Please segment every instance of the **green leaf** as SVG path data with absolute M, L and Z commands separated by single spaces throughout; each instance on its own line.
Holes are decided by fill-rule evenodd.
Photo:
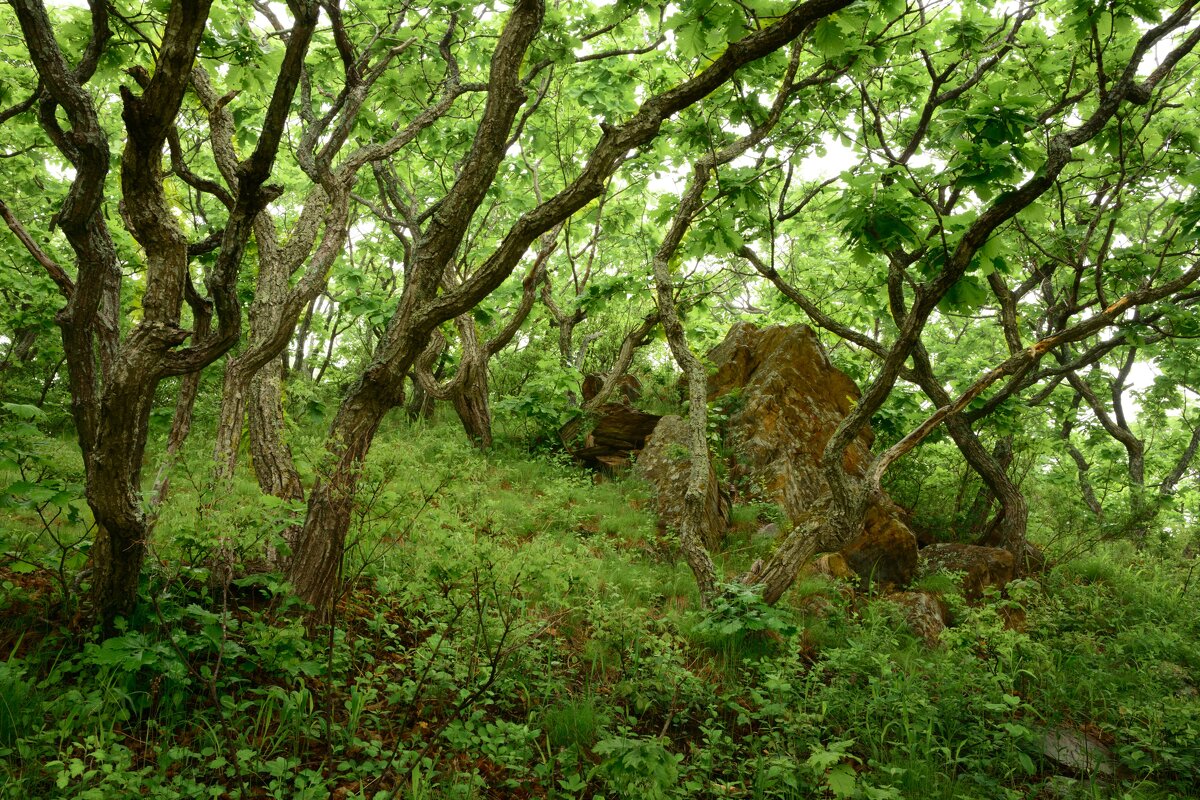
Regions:
M 831 768 L 826 778 L 826 782 L 829 789 L 836 797 L 849 797 L 854 796 L 857 776 L 853 768 L 846 764 L 839 764 Z
M 7 411 L 11 413 L 19 419 L 26 421 L 40 420 L 46 417 L 44 410 L 33 405 L 10 403 L 4 403 L 0 405 Z

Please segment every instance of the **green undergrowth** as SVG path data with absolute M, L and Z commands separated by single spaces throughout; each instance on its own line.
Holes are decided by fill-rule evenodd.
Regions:
M 204 474 L 208 443 L 195 441 L 174 474 L 171 498 L 162 510 L 138 609 L 119 636 L 101 642 L 79 622 L 83 582 L 56 579 L 61 552 L 46 535 L 29 536 L 36 509 L 14 502 L 0 512 L 4 552 L 21 546 L 24 560 L 4 566 L 0 652 L 0 796 L 16 798 L 471 798 L 475 797 L 620 798 L 1167 798 L 1192 796 L 1200 780 L 1200 579 L 1181 556 L 1109 546 L 967 606 L 950 575 L 928 578 L 920 587 L 944 595 L 954 622 L 931 648 L 910 632 L 900 607 L 885 597 L 865 597 L 820 577 L 804 577 L 775 608 L 744 587 L 731 586 L 708 613 L 700 611 L 694 583 L 674 544 L 655 525 L 648 489 L 630 479 L 600 481 L 555 457 L 529 454 L 504 439 L 487 455 L 470 448 L 452 426 L 392 424 L 381 433 L 365 473 L 343 572 L 348 586 L 333 627 L 309 634 L 278 576 L 235 569 L 232 583 L 217 581 L 210 564 L 220 554 L 250 564 L 302 511 L 261 497 L 247 473 L 218 494 Z M 1114 753 L 1111 777 L 1075 773 L 1043 756 L 1043 735 L 1063 728 L 1093 737 Z M 753 540 L 763 515 L 743 508 L 722 569 L 733 575 L 770 546 Z M 297 431 L 292 443 L 307 470 L 316 469 L 317 432 Z M 56 529 L 87 531 L 85 515 Z M 70 460 L 52 447 L 42 458 Z

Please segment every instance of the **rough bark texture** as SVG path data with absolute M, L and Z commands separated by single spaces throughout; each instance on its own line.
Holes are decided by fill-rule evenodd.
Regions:
M 416 246 L 401 301 L 366 372 L 344 400 L 332 425 L 328 445 L 334 463 L 318 480 L 310 495 L 307 517 L 287 573 L 299 596 L 313 606 L 312 622 L 327 621 L 340 589 L 338 579 L 360 468 L 384 414 L 403 400 L 403 383 L 437 325 L 466 311 L 502 281 L 534 238 L 557 224 L 557 220 L 523 241 L 511 262 L 494 277 L 494 283 L 460 298 L 462 309 L 437 296 L 446 268 L 462 240 L 473 213 L 491 185 L 507 147 L 509 132 L 524 98 L 517 76 L 526 51 L 541 25 L 544 8 L 538 0 L 522 0 L 514 6 L 493 54 L 488 97 L 468 158 Z
M 282 365 L 279 360 L 271 360 L 254 375 L 250 385 L 248 403 L 251 462 L 260 486 L 267 493 L 287 500 L 302 500 L 304 496 L 302 483 L 289 447 L 284 438 L 285 424 L 281 399 Z
M 473 369 L 471 379 L 464 381 L 461 389 L 453 394 L 452 399 L 454 409 L 461 422 L 469 440 L 482 450 L 490 449 L 493 442 L 489 401 L 488 394 L 489 390 L 486 363 L 481 368 Z
M 1017 560 L 1018 565 L 1025 565 L 1033 555 L 1026 537 L 1028 520 L 1028 506 L 1023 494 L 1007 472 L 1012 458 L 1011 446 L 1006 453 L 1001 448 L 995 453 L 989 452 L 979 439 L 965 415 L 960 412 L 946 414 L 945 422 L 947 429 L 966 461 L 981 478 L 990 495 L 999 502 L 1000 510 L 995 520 L 980 539 L 980 543 L 1007 548 Z M 926 395 L 939 408 L 951 407 L 952 399 L 934 375 L 931 361 L 923 345 L 914 349 L 914 376 Z M 1023 348 L 1016 347 L 1014 352 L 1023 353 Z
M 230 358 L 226 362 L 214 444 L 214 478 L 218 481 L 225 481 L 231 479 L 236 469 L 238 454 L 242 440 L 250 383 L 252 376 L 239 368 L 236 359 Z
M 661 529 L 678 532 L 683 523 L 683 513 L 686 499 L 685 492 L 692 466 L 688 448 L 689 435 L 688 426 L 682 418 L 671 414 L 659 420 L 650 438 L 637 458 L 637 473 L 656 488 L 656 512 Z M 708 550 L 715 551 L 720 549 L 730 522 L 731 505 L 729 496 L 719 485 L 715 471 L 709 462 L 703 511 L 698 526 L 699 536 Z
M 326 286 L 328 274 L 347 242 L 351 216 L 350 192 L 360 168 L 399 151 L 442 116 L 467 89 L 452 75 L 445 80 L 437 99 L 387 139 L 343 152 L 353 125 L 376 82 L 412 42 L 385 48 L 376 47 L 381 39 L 396 32 L 391 26 L 378 28 L 359 53 L 355 51 L 334 4 L 326 7 L 342 59 L 345 88 L 317 117 L 311 105 L 301 104 L 300 114 L 305 124 L 295 152 L 300 166 L 312 183 L 300 214 L 282 238 L 268 209 L 256 215 L 253 222 L 258 252 L 258 270 L 255 294 L 249 310 L 250 334 L 247 346 L 228 362 L 214 455 L 216 477 L 222 481 L 232 476 L 248 411 L 254 469 L 263 491 L 287 499 L 302 499 L 301 481 L 283 437 L 282 379 L 289 342 L 297 340 L 294 370 L 303 370 L 307 336 L 317 301 Z M 237 182 L 237 164 L 232 143 L 236 127 L 223 99 L 216 96 L 205 72 L 197 69 L 192 83 L 210 115 L 216 163 L 229 183 Z M 304 322 L 295 333 L 302 314 Z
M 432 363 L 438 360 L 440 369 L 448 343 L 437 330 L 431 336 L 430 343 L 415 365 L 413 372 L 416 384 L 423 395 L 451 402 L 470 441 L 482 450 L 490 449 L 493 443 L 489 397 L 489 383 L 488 364 L 491 358 L 508 345 L 524 323 L 533 307 L 539 283 L 543 281 L 548 260 L 556 248 L 558 229 L 544 236 L 533 265 L 523 281 L 521 298 L 516 308 L 508 314 L 508 321 L 491 339 L 481 343 L 474 317 L 468 314 L 459 315 L 455 321 L 459 336 L 460 360 L 454 376 L 444 384 L 440 384 L 430 369 Z M 449 282 L 452 287 L 459 282 Z

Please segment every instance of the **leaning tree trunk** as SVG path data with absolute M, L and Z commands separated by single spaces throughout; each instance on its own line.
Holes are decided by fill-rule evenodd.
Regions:
M 1002 505 L 999 514 L 993 517 L 992 511 L 997 499 L 996 493 L 987 482 L 982 482 L 978 487 L 970 506 L 961 518 L 963 523 L 959 526 L 960 536 L 965 535 L 977 539 L 987 536 L 999 523 L 1003 513 Z M 1013 459 L 1012 436 L 1001 438 L 992 449 L 991 456 L 1003 470 L 1007 471 Z
M 441 293 L 443 278 L 510 146 L 511 129 L 526 96 L 520 86 L 520 72 L 527 50 L 541 26 L 544 8 L 538 0 L 518 0 L 512 7 L 490 60 L 488 96 L 468 156 L 461 161 L 455 182 L 435 206 L 405 268 L 405 291 L 368 368 L 343 402 L 328 438 L 329 464 L 309 496 L 307 516 L 288 575 L 300 598 L 315 608 L 310 623 L 327 622 L 337 598 L 338 576 L 351 517 L 355 484 L 374 434 L 387 410 L 403 400 L 403 382 L 437 326 L 470 310 L 509 276 L 533 242 L 585 206 L 602 192 L 606 182 L 633 150 L 655 139 L 665 120 L 702 99 L 730 79 L 741 66 L 764 57 L 795 40 L 817 20 L 849 4 L 848 0 L 803 3 L 783 14 L 774 23 L 735 42 L 700 73 L 671 90 L 649 97 L 626 123 L 606 127 L 576 178 L 559 193 L 522 215 L 501 240 L 495 251 L 458 287 Z
M 361 467 L 376 432 L 388 410 L 402 401 L 401 387 L 391 388 L 386 378 L 377 382 L 368 374 L 355 386 L 344 400 L 333 423 L 327 443 L 334 461 L 318 478 L 309 495 L 307 518 L 297 537 L 293 556 L 287 567 L 287 576 L 299 597 L 313 606 L 312 620 L 327 621 L 340 594 L 341 565 Z
M 438 387 L 428 370 L 429 354 L 445 349 L 437 344 L 438 340 L 444 341 L 443 337 L 436 335 L 418 363 L 416 372 L 427 395 L 451 402 L 468 438 L 476 447 L 485 450 L 492 446 L 492 423 L 489 404 L 487 363 L 493 351 L 479 340 L 477 327 L 470 315 L 461 315 L 456 320 L 461 350 L 460 361 L 455 375 L 445 387 Z M 515 325 L 521 324 L 528 312 L 527 306 L 522 314 L 519 309 Z
M 712 470 L 707 435 L 707 375 L 701 362 L 691 350 L 676 311 L 673 298 L 674 287 L 670 280 L 668 263 L 694 214 L 694 209 L 690 209 L 685 216 L 678 217 L 680 230 L 676 236 L 668 235 L 654 261 L 658 300 L 663 325 L 672 354 L 686 375 L 689 398 L 689 411 L 687 423 L 690 466 L 678 536 L 681 550 L 695 578 L 702 606 L 707 607 L 717 592 L 719 575 L 705 545 L 709 482 Z M 699 191 L 694 193 L 698 202 Z
M 1027 540 L 1028 506 L 1023 494 L 1008 474 L 1006 461 L 1011 461 L 1011 446 L 1006 460 L 1003 448 L 993 455 L 981 442 L 964 415 L 960 412 L 946 414 L 945 423 L 948 431 L 965 459 L 1000 505 L 994 524 L 989 527 L 980 543 L 1004 548 L 1012 553 L 1019 569 L 1024 570 L 1032 556 Z M 924 346 L 919 344 L 913 350 L 914 374 L 923 392 L 940 408 L 950 407 L 953 400 L 933 372 L 932 363 Z
M 523 324 L 534 304 L 538 284 L 543 280 L 548 259 L 556 248 L 560 226 L 544 236 L 532 267 L 524 279 L 521 300 L 504 327 L 491 339 L 481 343 L 476 324 L 471 315 L 459 315 L 455 320 L 462 352 L 456 374 L 444 385 L 439 385 L 436 374 L 429 372 L 435 359 L 441 372 L 448 344 L 440 332 L 434 332 L 428 345 L 416 362 L 413 376 L 422 404 L 431 398 L 450 400 L 470 441 L 482 450 L 490 449 L 493 443 L 489 396 L 488 364 L 491 358 L 509 343 Z
M 716 595 L 720 577 L 705 546 L 709 482 L 712 471 L 707 434 L 707 374 L 704 366 L 689 345 L 678 314 L 670 265 L 684 237 L 702 206 L 703 195 L 717 168 L 734 160 L 761 141 L 779 120 L 798 66 L 799 48 L 793 49 L 781 87 L 766 119 L 747 134 L 719 150 L 702 157 L 695 164 L 691 178 L 652 261 L 658 310 L 670 349 L 687 380 L 689 407 L 687 424 L 690 467 L 679 534 L 680 546 L 696 580 L 702 605 L 707 606 Z M 652 328 L 653 320 L 649 317 L 642 326 L 646 333 Z M 601 391 L 611 388 L 611 376 Z M 628 336 L 622 349 L 632 344 Z

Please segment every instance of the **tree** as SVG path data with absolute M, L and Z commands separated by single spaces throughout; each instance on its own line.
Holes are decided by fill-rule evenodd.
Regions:
M 411 3 L 393 9 L 389 23 L 363 26 L 369 32 L 361 43 L 353 40 L 360 26 L 348 27 L 337 2 L 320 4 L 330 21 L 332 44 L 340 74 L 323 65 L 305 69 L 310 88 L 302 93 L 299 115 L 302 123 L 294 155 L 300 174 L 293 177 L 309 186 L 296 218 L 285 222 L 265 208 L 255 219 L 258 266 L 255 292 L 249 307 L 250 334 L 247 346 L 227 360 L 215 451 L 218 478 L 230 478 L 235 465 L 244 421 L 248 410 L 253 468 L 264 491 L 286 499 L 303 500 L 301 480 L 284 440 L 281 389 L 283 366 L 279 358 L 292 338 L 301 316 L 325 289 L 329 272 L 347 245 L 353 208 L 352 196 L 360 170 L 403 151 L 424 131 L 452 110 L 459 98 L 483 88 L 460 80 L 450 45 L 458 24 L 454 14 L 443 33 Z M 445 78 L 433 89 L 431 102 L 412 104 L 381 99 L 381 95 L 396 91 L 396 76 L 426 70 L 419 62 L 435 51 L 444 59 Z M 196 85 L 211 117 L 221 123 L 213 127 L 213 150 L 227 182 L 237 164 L 233 154 L 234 120 L 204 79 Z M 354 136 L 361 120 L 387 101 L 392 121 L 367 137 Z M 326 91 L 314 95 L 311 86 L 318 79 Z M 273 19 L 273 30 L 281 32 L 284 25 Z M 289 227 L 283 239 L 280 228 Z
M 1029 26 L 1037 9 L 1025 9 L 999 26 L 988 26 L 971 5 L 924 28 L 925 34 L 955 36 L 959 44 L 939 52 L 917 44 L 909 75 L 889 64 L 879 64 L 857 79 L 861 144 L 871 167 L 844 178 L 848 186 L 828 208 L 840 218 L 864 265 L 873 264 L 877 253 L 886 260 L 886 304 L 894 332 L 888 344 L 832 320 L 799 292 L 785 286 L 767 260 L 757 259 L 760 271 L 812 313 L 813 320 L 874 353 L 879 359 L 876 376 L 827 446 L 823 460 L 833 493 L 829 512 L 808 529 L 791 533 L 753 579 L 766 583 L 765 597 L 773 601 L 790 583 L 798 563 L 820 546 L 838 545 L 858 530 L 867 495 L 879 489 L 884 471 L 944 421 L 1004 504 L 1007 528 L 999 541 L 1024 557 L 1024 503 L 986 449 L 973 440 L 964 412 L 979 400 L 984 407 L 1010 396 L 1046 354 L 1067 343 L 1084 340 L 1118 323 L 1127 310 L 1178 294 L 1196 280 L 1196 270 L 1180 262 L 1123 288 L 1085 318 L 1072 318 L 1014 349 L 994 367 L 966 375 L 959 397 L 948 396 L 932 371 L 922 337 L 939 306 L 968 304 L 980 296 L 978 270 L 995 263 L 1004 234 L 1019 227 L 1022 215 L 1038 212 L 1037 200 L 1072 176 L 1071 162 L 1089 152 L 1100 152 L 1122 126 L 1130 107 L 1154 116 L 1177 89 L 1174 69 L 1200 41 L 1191 4 L 1185 3 L 1163 20 L 1151 19 L 1145 32 L 1109 41 L 1107 53 L 1092 53 L 1087 65 L 1096 72 L 1096 89 L 1082 83 L 1080 63 L 1059 74 L 1057 65 L 1072 61 L 1050 58 L 1054 42 Z M 890 394 L 900 376 L 907 375 L 929 392 L 939 410 L 875 460 L 864 485 L 841 472 L 841 454 Z M 1056 87 L 1055 94 L 1033 98 L 1018 95 L 1010 106 L 996 102 L 1022 83 Z M 945 162 L 916 167 L 912 158 L 923 148 L 943 148 Z M 915 90 L 924 81 L 925 106 L 917 115 L 907 114 L 905 95 Z M 1155 43 L 1170 40 L 1169 53 L 1150 71 L 1142 65 Z M 799 201 L 807 205 L 822 188 L 804 189 Z M 979 398 L 1002 379 L 1008 382 L 985 402 Z M 1076 108 L 1080 122 L 1072 126 L 1065 115 Z M 1123 58 L 1120 69 L 1112 69 L 1115 54 Z M 1019 52 L 1022 63 L 1008 63 Z
M 359 469 L 384 414 L 402 400 L 404 379 L 438 325 L 467 311 L 498 286 L 517 266 L 530 244 L 598 196 L 610 176 L 641 147 L 657 137 L 665 121 L 726 84 L 742 66 L 786 46 L 819 19 L 849 4 L 844 0 L 813 0 L 795 7 L 776 20 L 734 42 L 704 70 L 675 87 L 648 97 L 626 121 L 615 125 L 606 121 L 576 177 L 545 201 L 518 217 L 493 250 L 459 287 L 441 293 L 445 272 L 502 164 L 525 94 L 523 87 L 534 75 L 521 76 L 525 56 L 543 23 L 544 9 L 537 0 L 522 0 L 513 6 L 491 55 L 487 102 L 475 126 L 469 151 L 460 163 L 455 180 L 434 206 L 423 229 L 417 234 L 406 271 L 403 293 L 370 365 L 344 400 L 333 423 L 328 442 L 331 464 L 311 491 L 306 519 L 288 575 L 302 598 L 314 606 L 316 619 L 327 618 L 337 591 L 337 579 Z
M 149 55 L 150 68 L 134 63 L 120 89 L 121 124 L 118 130 L 99 115 L 112 78 L 113 18 L 107 3 L 90 3 L 90 33 L 77 63 L 70 63 L 41 0 L 19 0 L 12 4 L 38 84 L 25 108 L 36 111 L 43 134 L 74 170 L 74 178 L 46 230 L 34 236 L 5 204 L 0 206 L 7 225 L 59 288 L 66 304 L 56 317 L 64 342 L 75 423 L 84 457 L 87 499 L 99 529 L 91 551 L 94 611 L 106 626 L 133 607 L 149 529 L 140 499 L 140 477 L 154 390 L 165 377 L 194 373 L 218 358 L 237 342 L 242 324 L 236 281 L 255 215 L 280 191 L 267 183 L 317 17 L 316 5 L 298 0 L 288 4 L 293 20 L 254 150 L 234 165 L 230 210 L 221 224 L 190 234 L 177 220 L 170 197 L 173 180 L 164 169 L 163 154 L 178 122 L 206 29 L 210 2 L 172 2 L 166 16 L 155 24 L 145 50 L 135 44 L 140 59 Z M 189 262 L 204 251 L 214 253 L 205 281 L 218 319 L 216 329 L 202 338 L 183 327 L 182 306 L 193 291 Z M 133 263 L 144 277 L 140 319 L 125 331 L 121 323 L 122 263 Z M 108 197 L 111 145 L 121 143 L 119 182 L 121 221 L 132 240 L 118 251 Z M 73 276 L 40 244 L 55 226 L 63 232 L 73 256 Z

